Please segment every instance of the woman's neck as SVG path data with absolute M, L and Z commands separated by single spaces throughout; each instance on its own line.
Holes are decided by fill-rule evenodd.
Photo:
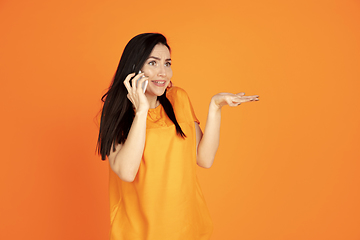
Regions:
M 149 103 L 150 108 L 155 108 L 159 105 L 159 101 L 157 100 L 157 96 L 152 96 L 146 95 L 147 98 Z

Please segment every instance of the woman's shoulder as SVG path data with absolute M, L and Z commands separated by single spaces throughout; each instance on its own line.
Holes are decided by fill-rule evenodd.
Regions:
M 179 87 L 175 87 L 175 86 L 168 89 L 167 93 L 167 97 L 173 106 L 175 114 L 179 121 L 180 122 L 189 122 L 193 123 L 194 121 L 200 123 L 198 119 L 197 119 L 189 97 L 186 91 Z
M 175 100 L 176 99 L 184 99 L 184 98 L 188 99 L 188 95 L 186 91 L 183 89 L 179 87 L 175 86 L 174 86 L 169 89 L 168 88 L 167 94 L 167 98 Z

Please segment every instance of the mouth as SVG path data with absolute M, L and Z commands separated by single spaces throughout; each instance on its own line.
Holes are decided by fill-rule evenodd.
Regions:
M 164 87 L 166 83 L 166 81 L 164 80 L 155 80 L 151 81 L 153 84 L 159 87 Z

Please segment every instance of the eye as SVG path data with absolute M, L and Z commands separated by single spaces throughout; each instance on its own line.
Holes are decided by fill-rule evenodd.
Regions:
M 170 67 L 171 66 L 171 62 L 166 62 L 165 65 L 166 67 Z
M 156 62 L 155 61 L 151 61 L 148 63 L 151 67 L 152 66 L 156 65 Z

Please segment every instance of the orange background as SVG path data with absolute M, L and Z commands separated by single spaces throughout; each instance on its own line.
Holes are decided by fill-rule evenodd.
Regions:
M 108 86 L 115 71 L 124 46 L 131 37 L 143 32 L 160 32 L 166 35 L 172 48 L 174 83 L 187 91 L 204 129 L 208 104 L 212 95 L 220 91 L 243 92 L 261 95 L 259 102 L 244 104 L 237 108 L 223 108 L 221 144 L 213 167 L 209 170 L 199 169 L 199 176 L 215 227 L 212 240 L 315 239 L 360 239 L 360 152 L 359 147 L 360 97 L 360 2 L 355 0 L 333 1 L 230 1 L 181 1 L 177 3 L 156 1 L 48 1 L 42 0 L 20 1 L 1 0 L 0 5 L 0 32 L 1 125 L 0 210 L 0 239 L 107 239 L 109 227 L 108 192 L 108 164 L 95 155 L 97 135 L 96 115 L 101 107 L 100 98 Z

